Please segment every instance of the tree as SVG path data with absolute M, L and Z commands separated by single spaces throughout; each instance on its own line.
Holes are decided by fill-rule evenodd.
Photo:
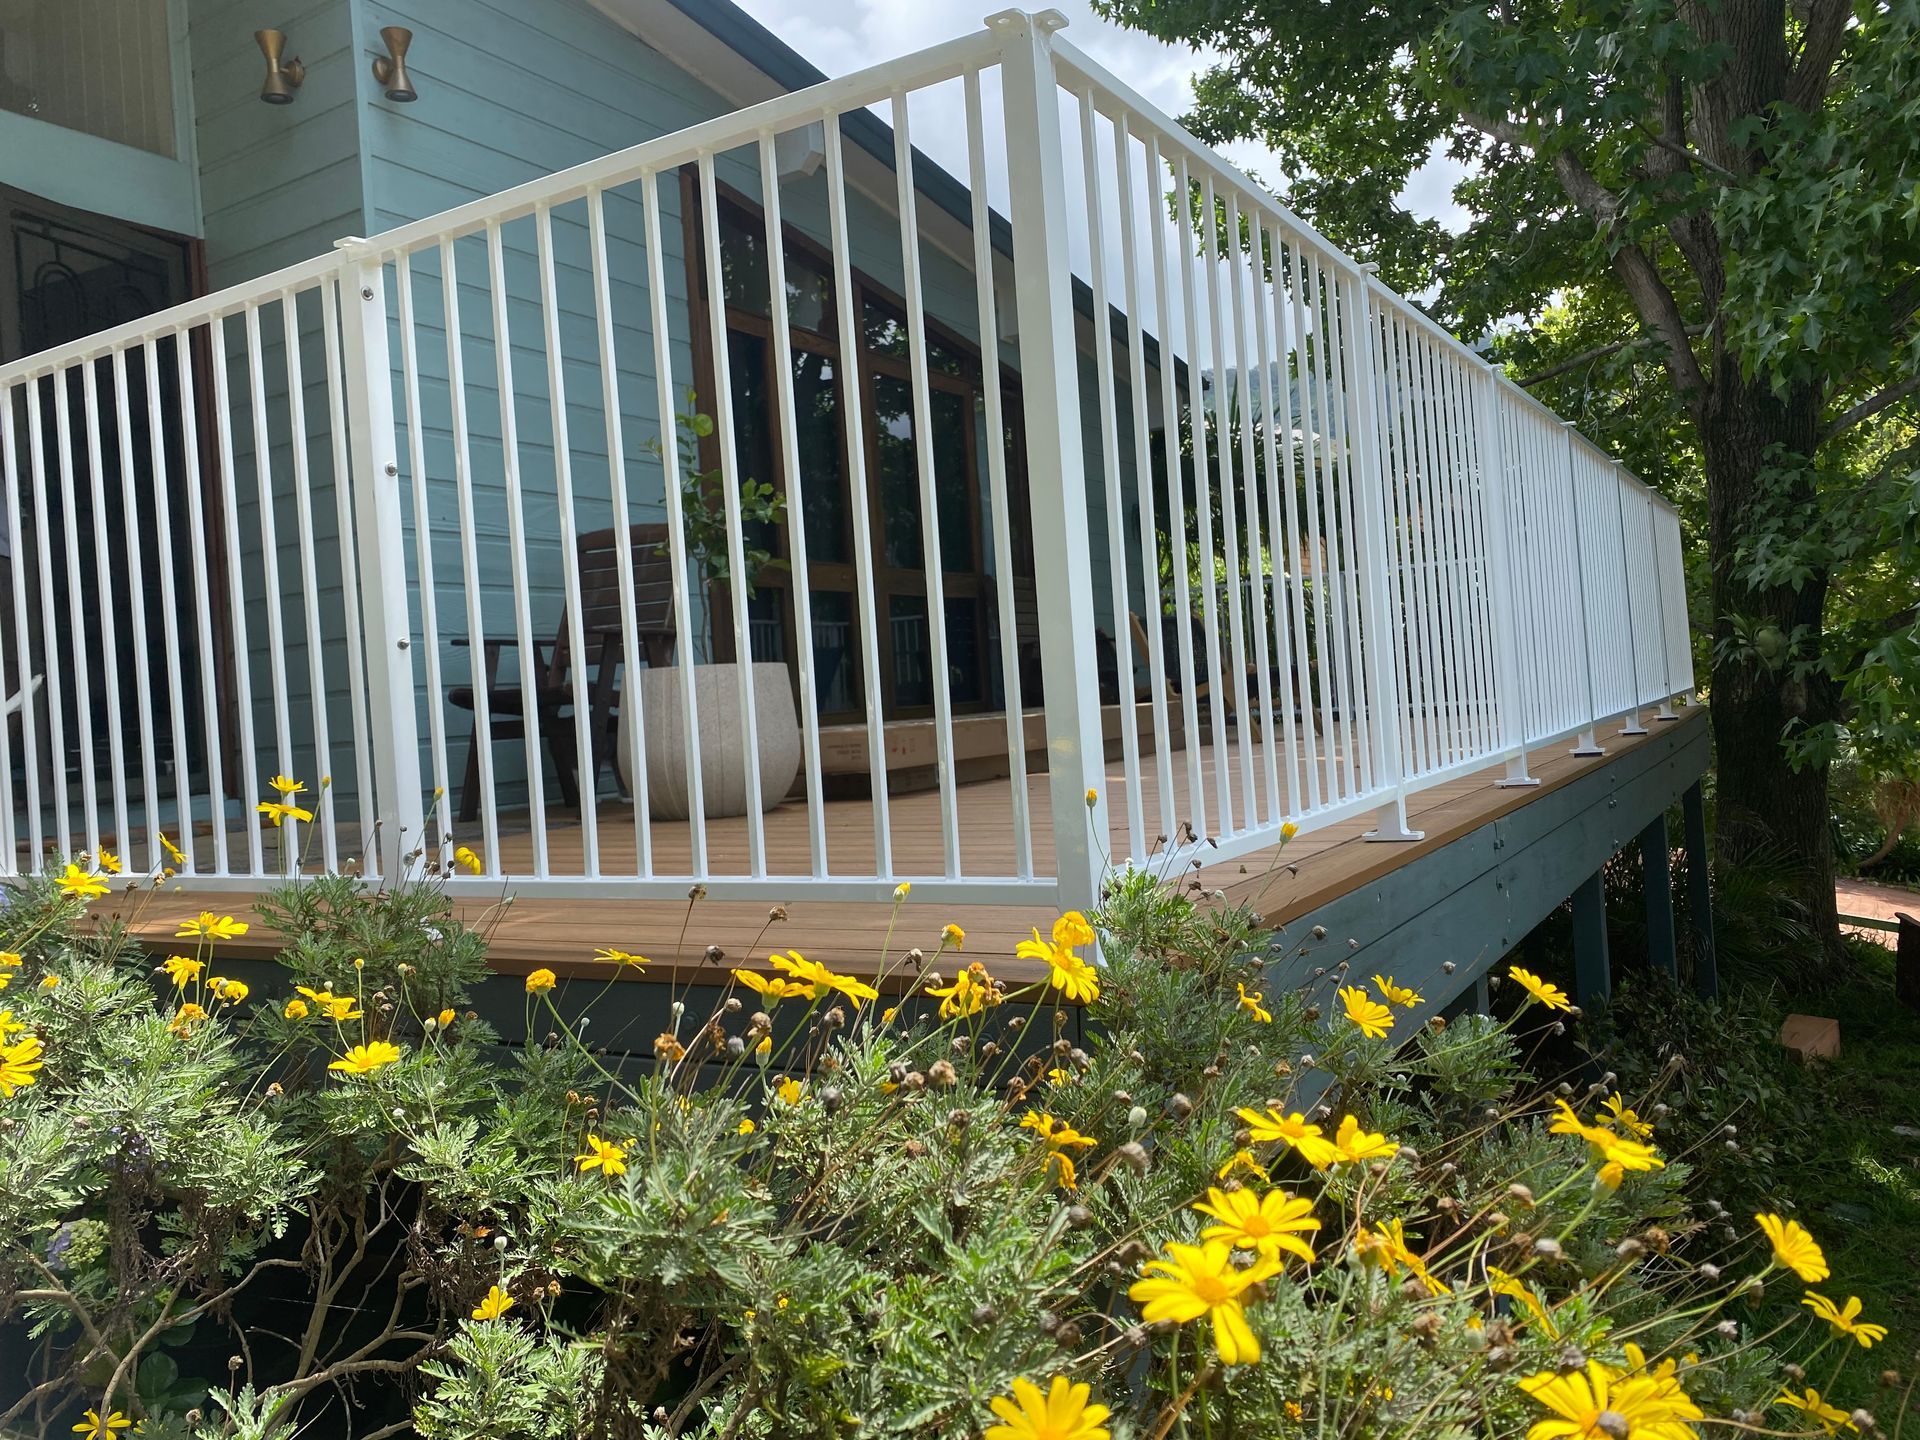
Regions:
M 1257 138 L 1294 174 L 1286 200 L 1466 337 L 1495 336 L 1501 359 L 1694 510 L 1706 540 L 1703 620 L 1711 633 L 1710 698 L 1718 761 L 1718 854 L 1733 861 L 1766 844 L 1795 857 L 1804 879 L 1800 899 L 1824 934 L 1835 933 L 1828 766 L 1862 724 L 1913 736 L 1915 535 L 1920 506 L 1914 428 L 1920 357 L 1920 0 L 1654 0 L 1331 3 L 1315 0 L 1094 0 L 1103 14 L 1166 40 L 1211 47 L 1222 59 L 1199 80 L 1191 126 L 1211 143 Z M 1471 219 L 1458 233 L 1396 208 L 1410 174 L 1440 152 L 1467 168 L 1454 196 Z

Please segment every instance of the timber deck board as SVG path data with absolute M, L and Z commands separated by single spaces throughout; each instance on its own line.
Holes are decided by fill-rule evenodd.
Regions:
M 504 975 L 550 967 L 564 978 L 606 977 L 608 967 L 591 959 L 596 948 L 608 945 L 651 957 L 644 979 L 679 983 L 718 978 L 728 965 L 764 967 L 768 951 L 789 949 L 869 979 L 891 968 L 889 989 L 905 983 L 901 954 L 916 945 L 931 957 L 947 921 L 965 927 L 964 960 L 984 960 L 1011 985 L 1038 979 L 1045 967 L 1012 958 L 1017 942 L 1055 918 L 1046 905 L 950 905 L 910 897 L 896 911 L 892 903 L 809 899 L 805 886 L 774 878 L 758 900 L 515 897 L 461 898 L 456 913 L 488 936 L 490 965 Z M 1370 815 L 1299 834 L 1278 857 L 1270 850 L 1206 866 L 1194 874 L 1203 886 L 1258 909 L 1277 925 L 1309 914 L 1622 757 L 1653 737 L 1620 735 L 1616 723 L 1603 732 L 1604 756 L 1574 757 L 1566 741 L 1536 749 L 1528 760 L 1537 788 L 1500 788 L 1501 765 L 1459 776 L 1409 797 L 1411 825 L 1426 832 L 1420 841 L 1369 843 Z M 963 859 L 969 874 L 1014 873 L 1011 788 L 1003 779 L 957 786 Z M 206 909 L 245 914 L 246 899 L 228 892 L 196 891 L 187 877 L 160 891 L 117 895 L 95 913 L 121 913 L 140 942 L 165 950 L 180 919 Z M 932 791 L 891 796 L 889 804 L 896 871 L 937 875 L 943 870 L 940 795 Z M 869 800 L 828 800 L 826 830 L 831 868 L 849 874 L 873 866 L 873 833 Z M 765 816 L 767 868 L 803 873 L 811 863 L 805 806 L 788 803 Z M 599 805 L 600 866 L 610 872 L 634 866 L 635 834 L 629 805 Z M 710 871 L 745 873 L 748 826 L 738 818 L 707 824 Z M 559 874 L 579 865 L 582 832 L 573 813 L 549 808 L 549 864 Z M 1047 776 L 1037 773 L 1027 783 L 1036 872 L 1052 873 Z M 687 827 L 656 821 L 651 825 L 656 873 L 687 865 Z M 1119 764 L 1108 766 L 1111 856 L 1127 852 L 1127 802 Z M 267 959 L 278 949 L 278 936 L 257 922 L 246 938 L 222 943 L 222 954 Z M 501 834 L 499 860 L 507 869 L 531 869 L 533 836 L 523 827 Z M 1147 838 L 1173 828 L 1160 818 L 1156 786 L 1141 795 Z M 1241 793 L 1239 746 L 1232 742 L 1228 770 L 1237 810 Z M 1706 721 L 1698 707 L 1673 724 L 1651 726 L 1654 735 Z M 1175 756 L 1176 794 L 1184 794 L 1185 760 Z M 1211 786 L 1215 756 L 1209 746 L 1200 752 Z M 1264 772 L 1256 765 L 1257 788 L 1264 800 Z M 768 920 L 775 905 L 785 907 L 784 920 Z M 719 947 L 725 963 L 709 960 L 709 947 Z

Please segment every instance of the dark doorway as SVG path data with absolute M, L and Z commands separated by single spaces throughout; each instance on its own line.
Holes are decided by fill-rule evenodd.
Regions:
M 38 696 L 38 714 L 58 703 L 64 720 L 59 774 L 46 773 L 53 731 L 43 722 L 35 758 L 14 747 L 15 772 L 40 764 L 42 813 L 62 790 L 74 804 L 83 775 L 107 776 L 117 737 L 123 769 L 136 775 L 149 760 L 160 778 L 200 763 L 201 736 L 191 733 L 187 756 L 178 756 L 167 725 L 139 725 L 135 647 L 129 642 L 137 606 L 154 653 L 165 619 L 155 581 L 162 565 L 177 565 L 190 548 L 184 487 L 201 467 L 180 451 L 182 393 L 175 340 L 125 349 L 122 374 L 109 357 L 36 381 L 37 425 L 25 386 L 12 392 L 19 511 L 0 516 L 0 607 L 8 696 L 39 675 L 53 680 Z M 196 242 L 79 211 L 0 186 L 0 362 L 18 359 L 184 302 L 196 293 Z M 147 674 L 153 714 L 167 714 L 174 680 L 163 665 Z M 191 653 L 182 656 L 178 682 L 185 693 L 197 693 L 199 678 Z M 101 623 L 110 606 L 117 632 L 117 653 L 105 653 Z M 132 555 L 136 545 L 144 587 L 134 594 Z M 120 713 L 109 711 L 109 674 L 118 684 Z M 37 487 L 31 447 L 37 439 L 44 460 Z M 13 566 L 20 566 L 26 609 L 19 608 Z M 165 525 L 157 486 L 167 485 Z M 151 755 L 143 750 L 143 729 L 151 734 Z

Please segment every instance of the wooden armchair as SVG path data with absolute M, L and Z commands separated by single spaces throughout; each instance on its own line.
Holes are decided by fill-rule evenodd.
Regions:
M 613 528 L 580 534 L 575 550 L 582 611 L 581 662 L 588 670 L 589 741 L 592 751 L 583 780 L 573 713 L 572 646 L 564 605 L 553 639 L 535 642 L 532 691 L 540 733 L 552 758 L 564 805 L 577 807 L 581 784 L 597 785 L 601 768 L 612 757 L 618 722 L 618 673 L 624 660 L 618 543 Z M 664 523 L 629 526 L 633 576 L 633 622 L 646 665 L 663 666 L 671 656 L 675 636 L 671 566 L 665 551 L 668 530 Z M 514 635 L 483 638 L 483 671 L 492 741 L 526 741 L 527 686 L 524 680 L 500 681 L 501 654 L 519 643 Z M 460 820 L 471 823 L 480 810 L 479 738 L 476 712 L 461 789 Z M 474 687 L 462 685 L 448 689 L 448 704 L 475 711 Z M 455 637 L 454 645 L 467 645 L 465 637 Z

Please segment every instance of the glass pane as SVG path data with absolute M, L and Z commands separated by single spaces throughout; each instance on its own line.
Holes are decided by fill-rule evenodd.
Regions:
M 930 657 L 930 640 L 925 596 L 896 594 L 889 600 L 889 618 L 893 657 L 893 705 L 887 710 L 929 706 L 933 703 Z
M 750 597 L 748 607 L 750 651 L 755 662 L 783 662 L 787 657 L 784 617 L 787 592 L 762 586 Z
M 771 401 L 768 382 L 767 341 L 752 333 L 729 330 L 728 339 L 732 405 L 740 483 L 769 481 L 776 476 L 772 450 Z M 746 543 L 776 556 L 782 553 L 781 527 L 763 523 L 748 523 L 743 531 Z M 723 496 L 713 499 L 723 504 Z
M 719 208 L 721 264 L 726 304 L 766 316 L 770 310 L 768 268 L 765 250 L 764 225 L 730 205 L 722 204 Z
M 803 480 L 803 499 L 808 557 L 815 562 L 850 563 L 849 500 L 845 468 L 845 444 L 840 425 L 837 362 L 834 357 L 796 348 L 793 355 L 796 438 L 800 473 Z
M 0 108 L 168 157 L 175 154 L 172 63 L 168 35 L 168 6 L 158 0 L 15 0 L 0 10 Z
M 951 391 L 933 390 L 930 400 L 934 434 L 934 465 L 939 511 L 941 564 L 948 573 L 972 573 L 976 571 L 973 523 L 974 478 L 968 463 L 969 398 Z
M 911 385 L 907 381 L 887 375 L 875 375 L 873 384 L 874 402 L 873 424 L 878 452 L 878 491 L 882 514 L 883 563 L 892 568 L 921 569 L 923 561 L 919 491 L 913 430 Z
M 906 361 L 910 359 L 910 332 L 904 314 L 894 306 L 869 294 L 863 294 L 862 323 L 864 343 L 870 352 Z M 943 342 L 937 335 L 930 334 L 928 342 L 928 362 L 930 370 L 938 373 L 961 375 L 972 373 L 970 357 Z
M 863 340 L 866 347 L 874 353 L 893 356 L 903 360 L 908 358 L 908 333 L 904 318 L 892 307 L 874 298 L 870 294 L 863 296 L 862 317 Z
M 814 590 L 810 596 L 818 710 L 823 716 L 853 712 L 859 708 L 859 686 L 858 635 L 854 620 L 853 598 L 850 592 Z
M 950 698 L 955 705 L 980 701 L 983 693 L 983 668 L 981 662 L 980 604 L 972 597 L 949 597 L 945 602 L 947 656 L 950 679 Z
M 831 281 L 827 273 L 806 256 L 797 252 L 790 243 L 786 246 L 785 274 L 790 325 L 819 334 L 828 334 L 832 332 L 833 308 Z

